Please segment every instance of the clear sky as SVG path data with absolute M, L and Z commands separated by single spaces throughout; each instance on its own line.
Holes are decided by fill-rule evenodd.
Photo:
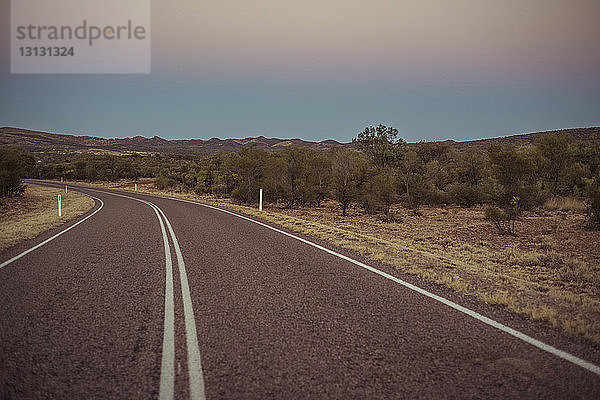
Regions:
M 22 75 L 9 74 L 9 0 L 0 0 L 0 125 L 104 137 L 159 136 L 167 138 L 218 138 L 258 136 L 348 141 L 366 126 L 381 123 L 396 127 L 407 141 L 450 139 L 461 140 L 554 129 L 600 125 L 600 1 L 596 0 L 360 0 L 152 0 L 152 74 L 144 75 Z

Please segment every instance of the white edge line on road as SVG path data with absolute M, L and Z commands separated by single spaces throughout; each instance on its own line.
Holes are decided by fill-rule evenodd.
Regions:
M 168 239 L 164 224 L 158 211 L 158 207 L 147 201 L 123 195 L 95 190 L 99 192 L 132 199 L 149 205 L 155 213 L 159 221 L 164 245 L 166 269 L 165 308 L 165 312 L 163 338 L 163 349 L 161 363 L 161 370 L 159 394 L 159 399 L 164 400 L 169 400 L 173 399 L 174 393 L 174 361 L 175 357 L 174 334 L 174 310 L 173 287 L 172 262 L 170 248 Z M 7 265 L 40 247 L 80 224 L 101 210 L 105 203 L 100 199 L 85 193 L 79 192 L 100 202 L 100 207 L 91 214 L 64 230 L 22 253 L 8 260 L 0 265 L 1 268 Z M 89 189 L 84 187 L 79 189 Z
M 566 352 L 545 343 L 512 328 L 451 301 L 375 268 L 300 237 L 284 231 L 248 217 L 218 207 L 189 200 L 163 196 L 149 195 L 156 197 L 169 199 L 193 204 L 226 213 L 259 225 L 304 243 L 338 257 L 395 282 L 403 286 L 444 304 L 458 311 L 521 340 L 540 349 L 588 370 L 600 376 L 600 367 Z
M 161 366 L 161 380 L 159 394 L 160 400 L 169 400 L 173 398 L 174 388 L 174 317 L 172 263 L 170 256 L 170 249 L 163 222 L 160 215 L 163 217 L 170 233 L 176 253 L 180 277 L 185 319 L 190 396 L 192 400 L 205 400 L 204 383 L 194 315 L 185 266 L 182 254 L 172 226 L 163 211 L 153 203 L 140 199 L 116 193 L 86 188 L 84 189 L 134 200 L 147 204 L 153 208 L 159 219 L 165 245 L 165 250 L 169 255 L 167 263 L 167 283 L 166 291 L 170 291 L 165 298 L 165 327 L 163 341 L 163 358 Z
M 594 364 L 538 340 L 532 337 L 476 312 L 396 277 L 363 263 L 290 233 L 284 231 L 264 223 L 228 210 L 223 209 L 210 205 L 189 200 L 166 196 L 162 196 L 137 192 L 137 194 L 188 203 L 216 210 L 246 220 L 304 243 L 352 263 L 401 285 L 435 300 L 471 317 L 521 340 L 540 349 L 572 363 L 600 376 L 600 367 Z M 104 193 L 113 194 L 124 197 L 130 197 L 113 193 L 94 190 Z
M 82 223 L 93 216 L 97 213 L 103 208 L 104 204 L 102 200 L 90 195 L 84 194 L 95 200 L 100 201 L 100 207 L 96 210 L 87 216 L 65 229 L 61 231 L 40 243 L 23 252 L 0 264 L 0 269 L 8 265 L 24 256 L 48 243 Z

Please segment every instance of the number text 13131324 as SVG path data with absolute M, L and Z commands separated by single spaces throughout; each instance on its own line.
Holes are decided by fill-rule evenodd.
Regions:
M 74 47 L 19 47 L 19 52 L 20 56 L 27 57 L 43 57 L 47 56 L 54 57 L 74 56 Z

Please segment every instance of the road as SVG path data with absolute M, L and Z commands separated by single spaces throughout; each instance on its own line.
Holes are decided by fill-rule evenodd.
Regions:
M 307 242 L 227 212 L 192 203 L 129 192 L 79 187 L 70 187 L 96 198 L 95 214 L 62 234 L 74 221 L 0 254 L 0 399 L 115 399 L 356 398 L 556 398 L 600 398 L 600 348 L 498 309 L 376 265 L 323 243 Z M 398 277 L 403 281 L 361 267 L 360 261 Z M 52 240 L 11 262 L 6 262 L 57 234 Z M 517 329 L 511 335 L 497 326 Z M 470 311 L 492 318 L 474 318 Z M 410 282 L 427 291 L 420 293 Z

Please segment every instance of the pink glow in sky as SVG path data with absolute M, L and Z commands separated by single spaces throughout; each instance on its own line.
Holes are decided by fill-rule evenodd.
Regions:
M 154 4 L 153 12 L 154 46 L 159 69 L 207 73 L 222 71 L 263 75 L 284 73 L 314 76 L 344 76 L 361 79 L 371 78 L 408 80 L 426 78 L 488 79 L 492 77 L 501 80 L 543 78 L 588 81 L 600 81 L 600 0 L 559 1 L 553 0 L 511 0 L 381 1 L 331 0 L 317 1 L 261 0 L 180 0 Z

